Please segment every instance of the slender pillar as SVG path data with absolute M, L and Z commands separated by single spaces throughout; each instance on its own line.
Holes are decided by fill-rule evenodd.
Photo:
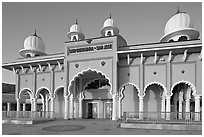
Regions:
M 8 101 L 7 106 L 7 111 L 10 111 L 10 105 L 11 105 Z
M 171 107 L 170 100 L 171 96 L 166 96 L 166 120 L 170 120 L 170 116 L 171 114 L 170 115 L 171 111 Z
M 70 98 L 70 119 L 73 119 L 74 117 L 74 100 L 73 93 L 72 93 L 69 98 Z
M 49 100 L 47 96 L 46 95 L 45 106 L 45 110 L 46 112 L 45 111 L 46 118 L 49 118 Z
M 113 101 L 113 105 L 112 116 L 112 120 L 116 120 L 116 94 L 113 94 L 112 97 Z
M 200 96 L 197 95 L 193 98 L 195 98 L 195 121 L 200 121 Z
M 51 106 L 50 104 L 50 109 L 51 113 L 50 111 L 50 117 L 53 118 L 54 118 L 54 98 L 52 97 L 50 101 Z
M 164 119 L 165 119 L 165 96 L 163 94 L 161 102 L 161 118 Z
M 33 98 L 33 111 L 37 111 L 37 99 L 35 98 Z
M 42 99 L 42 111 L 45 112 L 45 101 L 46 100 Z
M 179 93 L 179 119 L 182 119 L 182 115 L 183 111 L 182 113 L 183 107 L 183 92 L 181 90 Z
M 185 99 L 186 105 L 186 120 L 190 120 L 190 104 L 191 94 L 191 90 L 189 87 L 187 90 L 186 97 L 186 101 Z
M 122 117 L 122 100 L 120 96 L 119 99 L 119 104 L 118 102 L 119 106 L 118 108 L 119 110 L 119 119 L 123 118 Z
M 143 112 L 144 108 L 143 101 L 143 96 L 139 96 L 139 119 L 142 120 L 143 118 Z
M 16 114 L 17 118 L 20 117 L 20 99 L 18 98 L 16 98 L 17 106 L 17 116 Z
M 26 103 L 23 103 L 23 111 L 26 111 Z
M 17 105 L 17 111 L 20 111 L 20 99 L 18 98 L 16 99 Z
M 68 113 L 69 108 L 69 104 L 68 101 L 69 103 L 68 96 L 64 96 L 65 107 L 64 110 L 65 108 L 64 119 L 69 119 L 69 111 Z
M 79 101 L 79 118 L 82 118 L 82 105 L 83 99 L 80 98 Z

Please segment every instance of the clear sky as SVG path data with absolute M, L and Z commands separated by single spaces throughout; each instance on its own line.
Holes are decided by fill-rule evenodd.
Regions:
M 2 63 L 15 61 L 22 56 L 19 55 L 19 50 L 23 48 L 23 44 L 26 37 L 34 34 L 35 28 L 37 31 L 37 35 L 43 39 L 46 46 L 46 54 L 56 53 L 60 53 L 64 51 L 64 43 L 67 39 L 66 34 L 69 30 L 70 26 L 75 22 L 76 18 L 86 38 L 91 38 L 100 36 L 100 29 L 102 28 L 104 21 L 109 17 L 110 12 L 120 31 L 120 35 L 124 37 L 129 45 L 136 44 L 154 42 L 158 42 L 163 35 L 165 25 L 168 19 L 177 12 L 178 5 L 180 10 L 188 13 L 193 21 L 194 26 L 201 34 L 202 30 L 202 2 L 194 2 L 177 3 L 173 2 L 167 3 L 156 2 L 152 3 L 148 2 L 143 3 L 135 2 L 117 2 L 94 3 L 88 2 L 84 3 L 80 2 L 74 3 L 69 2 L 65 3 L 60 2 L 58 3 L 22 3 L 3 2 L 2 7 Z M 2 82 L 15 83 L 15 78 L 13 74 L 3 70 L 2 73 Z M 202 33 L 200 37 L 201 39 Z

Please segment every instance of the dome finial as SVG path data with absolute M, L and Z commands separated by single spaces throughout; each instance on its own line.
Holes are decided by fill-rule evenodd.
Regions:
M 177 14 L 180 13 L 180 8 L 181 7 L 177 6 Z
M 76 17 L 75 24 L 78 24 L 78 21 Z
M 109 17 L 111 20 L 111 14 L 110 12 Z
M 37 36 L 36 32 L 36 28 L 35 31 L 35 32 L 33 36 Z

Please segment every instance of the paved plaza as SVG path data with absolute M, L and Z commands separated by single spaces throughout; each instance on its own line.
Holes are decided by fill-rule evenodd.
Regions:
M 162 130 L 141 129 L 129 129 L 119 128 L 120 123 L 115 121 L 105 120 L 84 119 L 82 120 L 56 120 L 48 122 L 30 125 L 19 125 L 3 124 L 2 127 L 2 134 L 5 135 L 202 135 L 202 131 L 182 131 Z

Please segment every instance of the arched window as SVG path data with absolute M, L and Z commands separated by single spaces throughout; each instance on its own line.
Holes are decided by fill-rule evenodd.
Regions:
M 183 36 L 179 37 L 178 41 L 187 41 L 188 40 L 186 36 Z
M 31 57 L 31 55 L 30 54 L 26 54 L 26 57 Z
M 73 36 L 73 41 L 77 41 L 77 40 L 76 36 Z
M 175 42 L 173 41 L 175 40 L 171 39 L 167 42 Z
M 108 31 L 107 35 L 110 36 L 112 36 L 111 31 Z

